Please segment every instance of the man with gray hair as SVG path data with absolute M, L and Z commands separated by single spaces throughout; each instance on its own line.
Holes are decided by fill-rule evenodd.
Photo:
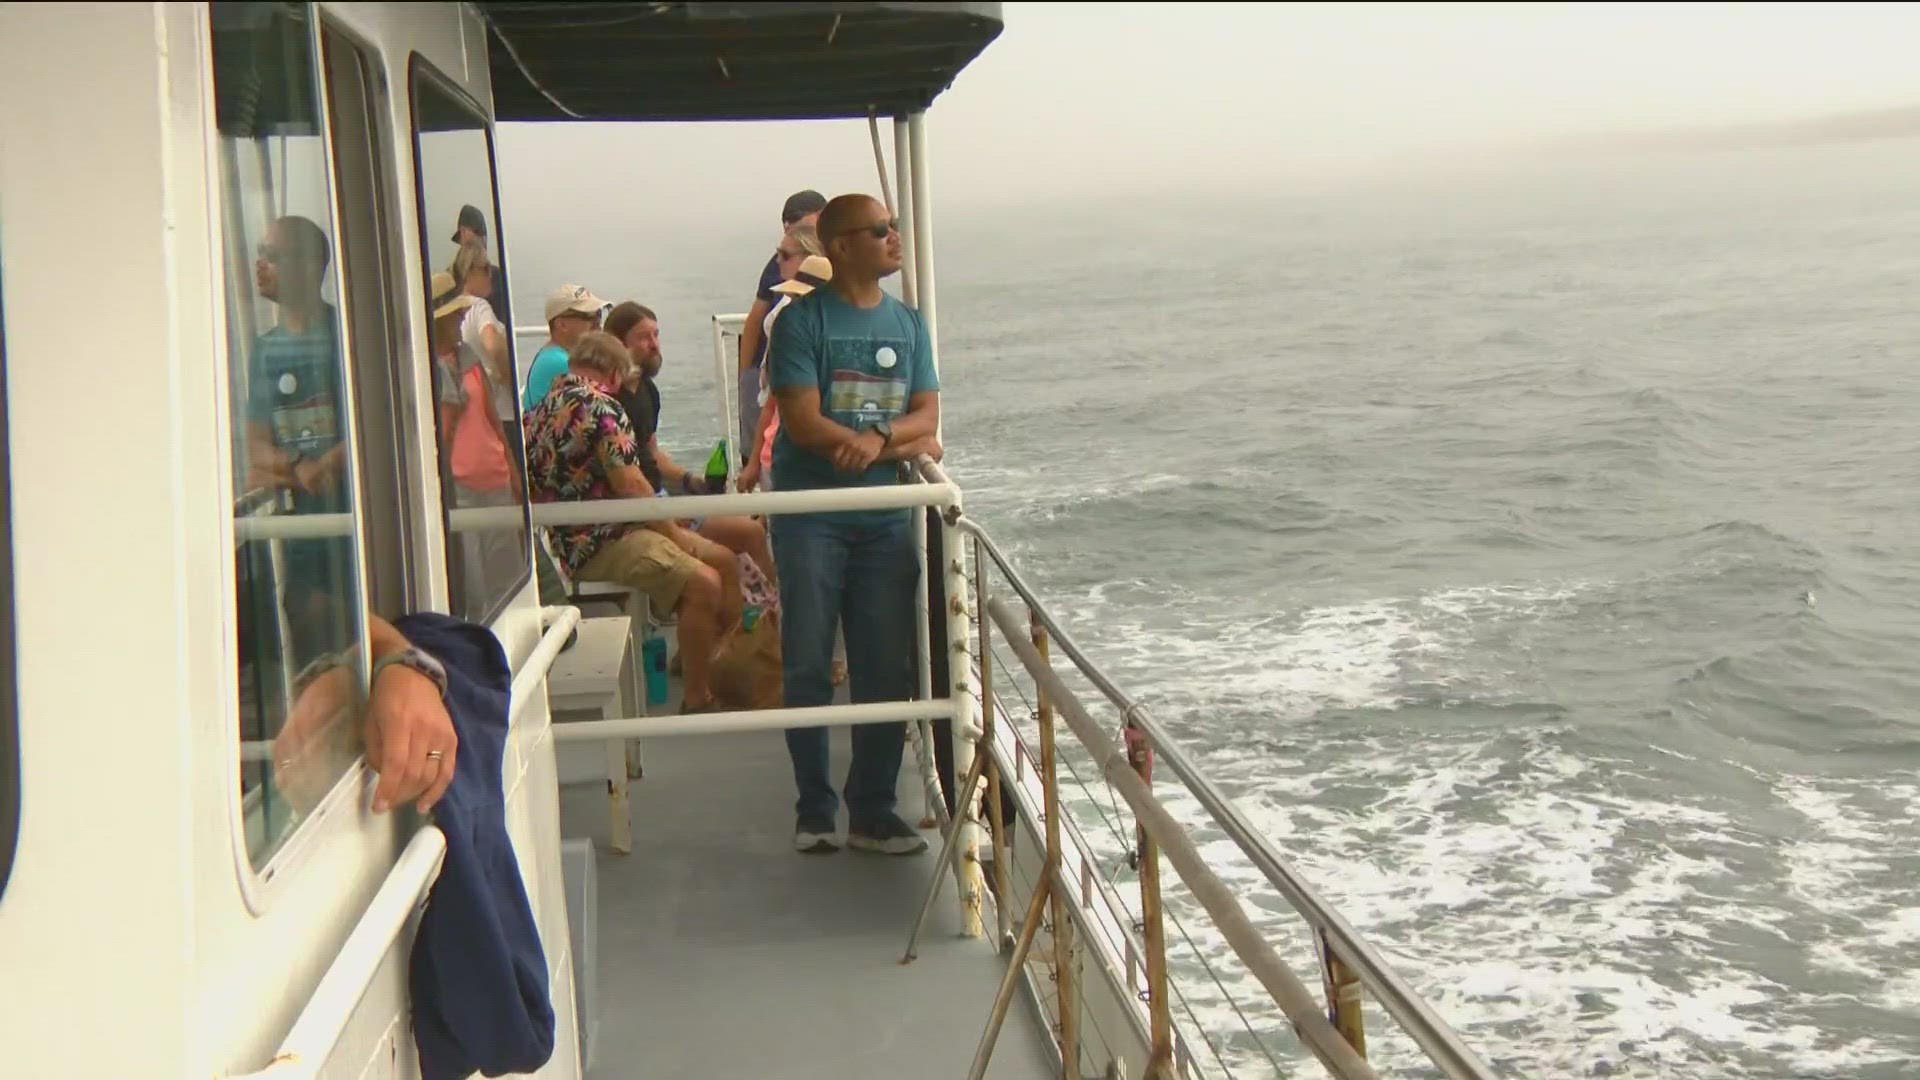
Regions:
M 625 412 L 615 394 L 631 361 L 624 345 L 605 331 L 588 331 L 572 349 L 569 369 L 526 417 L 528 489 L 533 502 L 653 498 L 656 491 L 643 471 L 641 452 Z M 695 554 L 717 546 L 668 519 L 639 524 L 623 523 L 552 528 L 550 532 L 557 554 L 575 580 L 611 581 L 645 593 L 656 610 L 676 612 L 684 669 L 683 714 L 715 710 L 709 679 L 710 658 L 719 632 L 740 618 L 740 597 L 725 595 L 719 574 Z

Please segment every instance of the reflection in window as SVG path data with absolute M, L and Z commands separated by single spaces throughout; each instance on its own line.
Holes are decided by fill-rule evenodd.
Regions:
M 524 462 L 512 337 L 504 289 L 505 275 L 492 251 L 486 207 L 495 208 L 491 138 L 483 116 L 416 62 L 412 88 L 415 116 L 418 195 L 431 296 L 426 299 L 431 327 L 431 368 L 443 499 L 449 523 L 449 587 L 454 615 L 476 622 L 490 621 L 529 579 L 530 551 L 524 494 Z
M 336 283 L 329 271 L 332 225 L 316 74 L 306 6 L 216 3 L 211 6 L 216 108 L 223 168 L 223 239 L 228 273 L 226 303 L 235 441 L 237 618 L 240 648 L 241 776 L 247 849 L 255 864 L 262 865 L 359 756 L 357 715 L 364 685 L 353 483 L 346 432 L 348 403 Z

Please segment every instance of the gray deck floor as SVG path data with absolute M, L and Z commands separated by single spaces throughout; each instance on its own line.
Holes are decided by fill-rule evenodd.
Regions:
M 793 786 L 783 737 L 771 732 L 645 742 L 645 778 L 631 785 L 635 851 L 619 858 L 608 849 L 608 806 L 604 780 L 562 783 L 563 835 L 593 840 L 598 881 L 599 1026 L 589 1080 L 964 1078 L 1005 966 L 984 940 L 958 937 L 958 904 L 951 882 L 945 884 L 913 965 L 898 962 L 937 853 L 938 835 L 928 832 L 932 850 L 920 857 L 890 858 L 842 850 L 830 855 L 802 856 L 791 849 Z M 987 1075 L 1008 1080 L 1058 1075 L 1047 1039 L 1023 986 L 1017 994 Z M 602 761 L 600 744 L 562 746 L 562 779 L 592 775 Z M 918 821 L 925 803 L 909 745 L 899 790 L 903 818 Z M 835 776 L 843 778 L 850 747 L 846 729 L 835 729 Z

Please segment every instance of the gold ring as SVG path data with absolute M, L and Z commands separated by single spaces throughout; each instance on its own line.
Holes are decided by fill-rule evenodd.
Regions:
M 427 759 L 433 761 L 440 761 L 445 757 L 444 752 L 440 750 L 429 750 L 426 755 Z

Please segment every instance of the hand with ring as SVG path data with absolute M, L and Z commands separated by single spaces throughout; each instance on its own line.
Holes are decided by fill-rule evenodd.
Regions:
M 365 745 L 368 764 L 379 776 L 372 809 L 379 813 L 410 800 L 424 814 L 444 796 L 455 775 L 459 740 L 437 684 L 429 676 L 405 666 L 393 665 L 382 669 L 372 685 L 365 720 Z

